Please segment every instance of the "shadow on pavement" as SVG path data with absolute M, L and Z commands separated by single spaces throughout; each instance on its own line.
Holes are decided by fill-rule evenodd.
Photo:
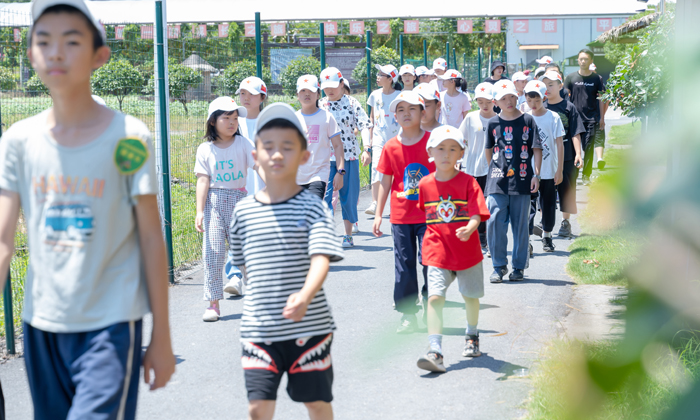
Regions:
M 374 267 L 360 266 L 347 266 L 331 265 L 329 271 L 332 272 L 348 271 L 352 272 L 359 271 L 371 270 L 375 269 Z

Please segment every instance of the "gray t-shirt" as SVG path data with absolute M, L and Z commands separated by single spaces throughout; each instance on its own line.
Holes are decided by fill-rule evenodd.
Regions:
M 157 194 L 157 184 L 151 135 L 145 124 L 135 118 L 117 112 L 105 133 L 86 145 L 73 148 L 58 145 L 49 132 L 46 124 L 48 110 L 15 124 L 1 137 L 0 146 L 0 189 L 18 192 L 26 223 L 30 258 L 25 281 L 24 321 L 41 330 L 58 333 L 91 331 L 121 322 L 140 319 L 149 312 L 146 280 L 139 246 L 134 209 L 137 196 Z

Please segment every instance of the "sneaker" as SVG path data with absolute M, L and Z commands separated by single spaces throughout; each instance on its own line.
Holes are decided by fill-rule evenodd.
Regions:
M 416 330 L 417 319 L 415 314 L 404 314 L 401 319 L 401 323 L 395 332 L 398 334 L 407 334 L 414 333 Z
M 597 166 L 599 170 L 603 170 L 605 167 L 606 162 L 602 159 L 601 159 L 597 161 Z
M 474 335 L 467 335 L 464 350 L 462 354 L 463 357 L 476 357 L 481 356 L 482 352 L 481 354 L 479 347 L 479 335 L 478 334 Z
M 495 267 L 494 270 L 489 279 L 491 283 L 501 283 L 506 273 L 507 275 L 508 269 L 505 267 Z
M 365 211 L 365 214 L 371 215 L 375 215 L 377 206 L 377 204 L 374 200 L 370 205 Z
M 590 177 L 588 176 L 583 176 L 582 181 L 583 181 L 583 185 L 586 186 L 590 185 Z
M 354 234 L 358 234 L 360 232 L 359 227 L 359 222 L 357 222 L 353 224 L 351 233 Z
M 487 255 L 487 253 L 490 257 L 490 253 L 489 250 L 487 246 L 483 246 L 482 244 L 481 250 L 483 255 Z
M 210 306 L 212 307 L 207 308 L 203 316 L 203 321 L 208 322 L 213 322 L 218 321 L 220 316 L 220 312 L 219 309 L 214 306 Z
M 571 237 L 572 235 L 570 222 L 568 220 L 564 219 L 561 224 L 560 231 L 559 229 L 558 236 L 565 237 Z
M 521 269 L 515 269 L 515 267 L 509 277 L 510 282 L 511 281 L 523 281 L 524 279 L 524 271 Z
M 243 294 L 243 283 L 242 278 L 238 277 L 239 276 L 235 276 L 224 286 L 223 290 L 224 292 L 235 296 L 239 296 Z
M 443 360 L 443 356 L 439 353 L 431 349 L 426 355 L 419 358 L 417 362 L 417 366 L 421 369 L 436 373 L 445 373 L 446 371 Z
M 542 224 L 538 224 L 533 226 L 533 234 L 541 238 L 542 238 L 543 234 Z
M 554 252 L 555 248 L 551 237 L 545 237 L 542 239 L 543 245 L 543 251 L 546 252 Z
M 348 235 L 344 235 L 343 238 L 342 247 L 345 248 L 354 247 L 354 242 L 352 236 Z
M 534 249 L 531 243 L 529 243 L 529 255 L 531 259 L 534 255 Z

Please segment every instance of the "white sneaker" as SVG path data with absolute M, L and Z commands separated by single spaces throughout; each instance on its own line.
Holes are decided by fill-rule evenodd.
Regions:
M 214 322 L 219 320 L 220 314 L 219 310 L 215 307 L 213 306 L 206 309 L 204 314 L 203 317 L 203 321 L 206 322 Z
M 235 296 L 239 296 L 243 294 L 243 283 L 242 279 L 235 275 L 223 288 L 224 292 Z
M 365 214 L 371 215 L 375 215 L 377 206 L 377 204 L 374 200 L 371 205 L 365 210 Z
M 353 224 L 352 229 L 352 234 L 356 234 L 360 232 L 359 227 L 359 222 L 357 222 Z

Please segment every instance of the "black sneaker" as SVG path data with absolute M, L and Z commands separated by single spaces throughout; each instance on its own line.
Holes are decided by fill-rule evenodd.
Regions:
M 417 362 L 417 366 L 422 369 L 432 372 L 438 373 L 442 373 L 446 372 L 444 365 L 444 360 L 442 355 L 436 351 L 430 350 L 426 355 L 419 358 Z
M 406 334 L 415 333 L 417 326 L 417 319 L 415 314 L 404 314 L 401 319 L 401 323 L 395 332 L 398 334 Z
M 524 271 L 521 269 L 515 269 L 515 267 L 509 277 L 510 282 L 511 281 L 523 281 L 524 279 Z
M 533 234 L 541 238 L 543 237 L 543 229 L 541 224 L 536 224 L 538 225 L 533 226 Z
M 546 252 L 554 252 L 555 248 L 551 237 L 545 237 L 542 239 L 543 245 L 543 251 Z
M 568 220 L 564 219 L 561 224 L 560 231 L 559 229 L 558 236 L 565 237 L 571 237 L 572 235 L 570 222 Z
M 495 267 L 494 270 L 489 279 L 491 283 L 501 283 L 503 280 L 503 276 L 505 276 L 508 272 L 508 271 L 507 267 Z
M 603 170 L 605 167 L 606 163 L 603 159 L 599 159 L 597 163 L 597 166 L 599 170 Z
M 462 354 L 463 357 L 476 357 L 481 356 L 482 352 L 481 354 L 479 347 L 479 334 L 474 335 L 466 335 L 466 341 L 464 350 Z

